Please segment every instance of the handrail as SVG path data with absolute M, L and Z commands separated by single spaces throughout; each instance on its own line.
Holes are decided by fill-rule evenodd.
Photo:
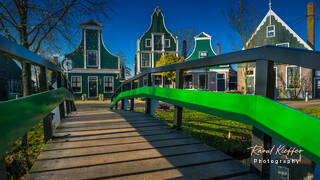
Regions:
M 5 37 L 1 35 L 0 36 L 0 54 L 2 54 L 6 56 L 7 57 L 15 59 L 22 62 L 27 62 L 36 65 L 38 65 L 46 67 L 51 70 L 56 71 L 61 71 L 61 69 L 53 63 L 47 60 L 33 52 L 30 51 L 26 48 L 16 43 L 11 41 Z
M 320 135 L 319 130 L 320 124 L 320 120 L 317 118 L 267 98 L 262 96 L 252 95 L 246 95 L 214 92 L 178 89 L 151 87 L 143 87 L 122 92 L 117 96 L 116 96 L 109 106 L 112 108 L 119 100 L 141 97 L 151 98 L 163 101 L 177 106 L 184 107 L 228 119 L 237 121 L 249 125 L 253 126 L 275 138 L 281 142 L 289 146 L 303 149 L 304 150 L 303 154 L 315 162 L 320 164 L 320 143 L 319 139 Z
M 138 79 L 150 73 L 155 73 L 171 71 L 175 71 L 179 69 L 185 70 L 216 66 L 230 64 L 235 64 L 249 62 L 253 62 L 257 60 L 265 60 L 285 64 L 295 65 L 300 66 L 305 68 L 316 69 L 320 69 L 320 61 L 319 63 L 320 56 L 320 52 L 302 49 L 281 47 L 277 46 L 268 45 L 260 47 L 248 49 L 234 52 L 218 55 L 200 59 L 191 61 L 187 61 L 148 69 L 145 70 L 139 74 L 123 82 L 122 85 Z
M 0 133 L 1 131 L 0 140 L 0 157 L 4 154 L 7 149 L 20 137 L 30 130 L 34 125 L 41 121 L 45 117 L 56 107 L 62 102 L 66 100 L 73 100 L 73 96 L 71 92 L 64 88 L 60 88 L 58 89 L 44 92 L 25 97 L 20 98 L 4 102 L 0 102 Z

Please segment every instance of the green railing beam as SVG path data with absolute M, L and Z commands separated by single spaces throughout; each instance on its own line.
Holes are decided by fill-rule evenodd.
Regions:
M 123 92 L 118 95 L 109 106 L 111 109 L 120 99 L 128 98 L 126 99 L 141 97 L 152 98 L 175 105 L 180 106 L 228 119 L 233 120 L 249 125 L 254 126 L 269 135 L 283 143 L 291 147 L 299 148 L 304 150 L 303 154 L 310 159 L 317 163 L 320 163 L 320 130 L 320 119 L 307 114 L 267 98 L 262 96 L 250 95 L 245 95 L 225 93 L 176 89 L 152 87 L 142 87 L 132 90 Z
M 59 88 L 59 89 L 48 91 L 41 93 L 8 101 L 2 102 L 0 104 L 0 133 L 1 131 L 0 140 L 0 158 L 4 154 L 7 149 L 20 137 L 21 137 L 51 112 L 55 108 L 62 102 L 66 100 L 73 100 L 73 96 L 71 92 L 64 88 Z

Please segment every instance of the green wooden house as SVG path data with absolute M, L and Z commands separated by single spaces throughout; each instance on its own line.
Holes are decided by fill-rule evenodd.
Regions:
M 95 99 L 99 97 L 110 98 L 115 89 L 119 88 L 120 66 L 120 61 L 118 56 L 111 54 L 104 44 L 103 39 L 102 33 L 103 25 L 98 22 L 94 20 L 90 20 L 86 22 L 81 24 L 82 32 L 82 38 L 79 46 L 72 52 L 66 55 L 65 56 L 65 61 L 70 61 L 69 66 L 73 66 L 67 70 L 68 78 L 70 81 L 74 92 L 77 98 L 79 98 L 83 95 L 88 97 L 90 99 Z
M 147 31 L 142 35 L 140 39 L 137 40 L 137 49 L 136 53 L 135 66 L 136 74 L 140 73 L 146 69 L 155 67 L 157 62 L 163 54 L 172 53 L 178 56 L 178 44 L 177 37 L 170 33 L 166 27 L 164 19 L 164 15 L 158 6 L 154 11 L 151 17 L 151 24 Z M 153 75 L 154 82 L 157 83 L 154 85 L 162 85 L 163 81 L 162 75 Z
M 312 50 L 312 48 L 296 33 L 273 11 L 270 4 L 269 12 L 265 16 L 261 22 L 257 27 L 252 35 L 246 44 L 247 48 L 256 48 L 262 46 L 268 45 L 272 45 L 284 47 L 297 48 Z M 303 97 L 307 91 L 311 96 L 312 92 L 312 70 L 287 64 L 275 64 L 276 84 L 277 91 L 278 97 L 287 98 L 295 96 Z M 238 90 L 243 91 L 245 88 L 247 93 L 252 94 L 255 92 L 255 69 L 254 65 L 245 66 L 243 64 L 238 66 Z M 244 87 L 246 83 L 246 88 Z
M 194 70 L 189 70 L 185 76 L 184 88 L 187 89 L 208 90 L 209 91 L 224 91 L 229 90 L 229 83 L 236 83 L 234 82 L 230 82 L 230 70 L 233 76 L 231 68 L 227 65 L 228 66 L 219 66 L 207 68 L 198 69 Z M 195 45 L 192 53 L 185 59 L 190 61 L 217 55 L 216 54 L 212 47 L 212 37 L 206 33 L 203 32 L 198 35 L 194 37 L 195 41 Z M 231 87 L 233 86 L 235 85 L 231 85 Z

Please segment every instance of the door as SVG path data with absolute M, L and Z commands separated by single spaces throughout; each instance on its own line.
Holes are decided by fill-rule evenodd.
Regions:
M 219 73 L 217 75 L 217 91 L 225 91 L 226 84 L 225 81 L 225 74 Z
M 97 86 L 98 78 L 95 76 L 89 76 L 88 78 L 89 84 L 88 82 L 89 88 L 88 93 L 89 97 L 97 97 L 97 92 L 98 94 L 97 90 L 98 90 Z
M 315 96 L 316 98 L 320 98 L 320 79 L 315 79 Z

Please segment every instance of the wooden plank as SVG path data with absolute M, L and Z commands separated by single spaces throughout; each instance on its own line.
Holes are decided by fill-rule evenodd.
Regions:
M 160 141 L 148 142 L 144 142 L 129 144 L 124 144 L 114 145 L 110 147 L 101 146 L 95 147 L 85 147 L 76 149 L 68 149 L 52 151 L 44 151 L 39 155 L 38 160 L 49 159 L 59 158 L 72 157 L 79 156 L 92 155 L 99 154 L 114 153 L 119 152 L 132 151 L 150 149 L 155 149 L 159 148 L 176 146 L 187 145 L 192 145 L 197 144 L 199 147 L 206 146 L 202 144 L 199 144 L 199 142 L 192 141 L 184 139 L 170 139 L 172 140 Z
M 40 179 L 82 179 L 106 177 L 110 177 L 128 175 L 135 173 L 142 173 L 151 171 L 162 170 L 179 167 L 196 165 L 202 163 L 220 162 L 221 161 L 230 160 L 230 157 L 220 152 L 217 151 L 213 152 L 196 153 L 190 154 L 156 158 L 141 160 L 123 162 L 115 163 L 106 163 L 99 165 L 95 162 L 96 165 L 74 168 L 49 171 L 35 173 L 37 169 L 32 169 L 31 172 L 35 172 L 30 174 L 28 178 L 33 179 L 37 179 L 37 176 L 42 178 Z M 238 169 L 245 170 L 242 166 L 238 165 Z M 51 164 L 47 165 L 51 167 L 59 164 Z M 88 159 L 89 163 L 93 160 L 92 159 Z M 133 152 L 129 154 L 134 155 Z M 235 166 L 234 163 L 230 164 Z
M 199 141 L 187 136 L 179 134 L 175 134 L 169 133 L 171 134 L 158 135 L 146 137 L 139 136 L 135 137 L 124 138 L 119 140 L 120 139 L 103 139 L 86 141 L 66 142 L 57 143 L 53 143 L 47 144 L 45 148 L 44 147 L 44 151 L 46 151 L 51 150 L 49 151 L 55 150 L 62 149 L 87 147 L 104 146 L 110 146 L 118 144 L 127 144 L 141 142 L 147 142 L 160 141 L 172 139 L 184 139 L 187 141 L 192 141 L 199 142 Z

